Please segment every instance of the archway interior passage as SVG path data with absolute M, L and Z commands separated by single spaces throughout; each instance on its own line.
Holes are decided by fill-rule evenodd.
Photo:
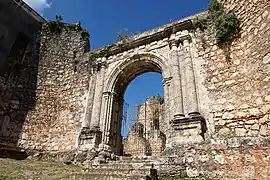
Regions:
M 122 129 L 121 134 L 124 140 L 126 138 L 132 126 L 137 121 L 138 117 L 138 111 L 139 105 L 144 104 L 145 104 L 146 99 L 151 96 L 156 96 L 158 95 L 162 97 L 164 96 L 164 91 L 162 83 L 163 78 L 161 74 L 156 72 L 148 72 L 141 75 L 140 75 L 131 82 L 126 90 L 124 97 L 123 115 L 122 120 Z

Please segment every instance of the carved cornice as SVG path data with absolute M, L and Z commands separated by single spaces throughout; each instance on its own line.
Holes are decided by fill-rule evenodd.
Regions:
M 166 38 L 170 38 L 171 35 L 177 33 L 177 32 L 187 30 L 187 31 L 192 30 L 194 29 L 194 25 L 190 19 L 186 19 L 188 20 L 181 21 L 167 25 L 163 30 L 159 31 L 153 33 L 152 31 L 148 35 L 148 31 L 142 34 L 147 34 L 145 36 L 141 35 L 143 37 L 137 36 L 132 37 L 126 42 L 121 41 L 101 48 L 91 52 L 89 53 L 93 53 L 97 55 L 97 57 L 107 57 L 124 52 L 125 51 L 148 44 L 153 43 L 151 42 L 162 40 Z M 184 40 L 185 39 L 189 37 L 183 36 Z M 179 39 L 182 40 L 182 38 Z

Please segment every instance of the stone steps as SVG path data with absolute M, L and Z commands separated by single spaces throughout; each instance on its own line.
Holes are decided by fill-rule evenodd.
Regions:
M 134 174 L 137 175 L 149 175 L 150 171 L 150 169 L 135 169 L 130 168 L 122 169 L 124 168 L 119 168 L 115 167 L 117 168 L 95 168 L 89 169 L 88 168 L 87 173 L 94 174 L 99 174 L 114 175 L 112 174 L 117 175 Z
M 87 169 L 86 168 L 85 173 L 87 173 L 91 179 L 107 180 L 144 180 L 149 179 L 152 165 L 152 161 L 145 159 L 136 159 L 119 157 L 116 161 L 109 161 L 108 163 L 104 164 L 92 165 L 92 168 Z
M 144 175 L 136 175 L 118 174 L 106 174 L 92 173 L 89 173 L 85 174 L 76 174 L 69 178 L 75 179 L 86 180 L 147 180 L 150 178 Z
M 132 169 L 136 169 L 145 168 L 150 169 L 152 165 L 152 163 L 147 163 L 149 162 L 145 163 L 141 162 L 142 163 L 128 162 L 112 162 L 114 163 L 103 164 L 92 166 L 95 168 L 99 168 L 104 169 L 108 168 L 121 169 L 125 169 L 127 168 Z

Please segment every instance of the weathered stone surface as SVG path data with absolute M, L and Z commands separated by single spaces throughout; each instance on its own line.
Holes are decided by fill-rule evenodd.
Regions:
M 231 135 L 232 132 L 231 131 L 229 128 L 226 127 L 219 130 L 219 135 L 222 136 L 226 137 L 227 136 Z
M 150 156 L 151 154 L 151 146 L 149 142 L 144 136 L 144 125 L 138 122 L 134 124 L 131 130 L 128 135 L 127 139 L 123 141 L 124 155 L 129 156 Z
M 261 109 L 261 110 L 264 114 L 269 113 L 270 113 L 270 104 L 266 105 L 264 105 Z
M 269 135 L 269 132 L 267 126 L 262 126 L 260 129 L 260 135 L 265 136 Z
M 269 116 L 270 115 L 265 115 L 265 116 L 259 119 L 259 122 L 260 124 L 264 124 L 270 121 Z
M 199 175 L 199 173 L 197 169 L 188 167 L 186 168 L 187 176 L 193 178 L 200 176 Z
M 136 122 L 141 124 L 143 127 L 141 131 L 143 131 L 142 135 L 139 132 L 135 133 L 131 130 L 128 135 L 127 139 L 123 141 L 123 150 L 124 154 L 137 155 L 138 144 L 133 142 L 128 142 L 133 140 L 137 137 L 131 137 L 134 136 L 138 136 L 137 139 L 140 136 L 145 138 L 145 140 L 141 138 L 141 141 L 147 141 L 147 146 L 149 143 L 149 151 L 151 152 L 146 153 L 146 152 L 141 154 L 149 154 L 149 153 L 153 156 L 161 155 L 159 154 L 165 149 L 166 141 L 166 137 L 165 133 L 168 131 L 166 128 L 167 123 L 165 121 L 164 104 L 164 100 L 162 97 L 156 96 L 152 96 L 154 97 L 148 97 L 145 103 L 144 104 L 140 104 L 138 108 L 137 120 Z M 132 148 L 134 149 L 134 153 L 132 152 Z M 146 142 L 142 143 L 145 144 Z
M 267 55 L 263 57 L 263 63 L 266 64 L 270 64 L 270 53 L 267 54 Z
M 190 111 L 200 111 L 207 123 L 204 128 L 212 135 L 216 133 L 226 137 L 229 132 L 228 127 L 239 136 L 244 136 L 243 124 L 250 131 L 247 135 L 256 134 L 260 129 L 257 124 L 266 125 L 266 121 L 262 119 L 269 111 L 268 103 L 269 91 L 269 83 L 265 81 L 268 71 L 260 63 L 268 64 L 269 48 L 258 49 L 260 43 L 268 44 L 268 31 L 264 32 L 268 22 L 263 3 L 251 9 L 254 4 L 248 5 L 244 2 L 240 1 L 245 8 L 237 11 L 236 15 L 243 19 L 241 38 L 235 40 L 231 45 L 229 58 L 238 63 L 229 64 L 225 51 L 216 45 L 213 37 L 214 33 L 209 29 L 205 32 L 196 32 L 199 36 L 192 36 L 192 24 L 185 19 L 138 35 L 129 39 L 129 47 L 119 41 L 114 45 L 96 50 L 88 53 L 88 42 L 83 39 L 78 25 L 69 25 L 59 34 L 51 33 L 43 29 L 41 39 L 41 45 L 39 49 L 42 53 L 40 57 L 37 90 L 37 101 L 34 109 L 27 113 L 26 123 L 21 127 L 21 131 L 19 144 L 23 147 L 31 149 L 54 151 L 54 152 L 73 150 L 79 145 L 77 139 L 83 127 L 96 127 L 100 130 L 102 143 L 106 144 L 110 143 L 113 152 L 120 154 L 122 141 L 120 130 L 121 126 L 121 100 L 117 95 L 123 95 L 125 88 L 131 80 L 139 74 L 150 70 L 163 73 L 165 95 L 164 116 L 160 122 L 161 131 L 168 137 L 170 126 L 169 122 L 176 117 L 189 116 Z M 11 107 L 15 110 L 21 107 L 23 103 L 15 99 L 10 100 Z M 2 134 L 8 135 L 6 126 L 13 126 L 4 120 Z M 227 9 L 235 9 L 231 5 L 230 0 L 222 1 Z M 161 143 L 159 153 L 164 147 L 162 139 L 156 137 L 156 141 L 151 144 Z M 187 69 L 182 63 L 191 63 L 191 69 Z M 169 31 L 174 26 L 180 29 L 173 33 Z M 258 16 L 249 16 L 250 12 L 258 12 Z M 257 23 L 265 28 L 254 27 L 253 23 Z M 213 120 L 211 113 L 220 114 Z M 94 54 L 98 56 L 89 60 L 89 55 Z M 179 40 L 183 43 L 183 47 L 179 47 Z M 176 75 L 170 72 L 180 72 Z M 258 41 L 253 41 L 259 36 Z M 150 39 L 145 41 L 145 36 Z M 9 116 L 11 122 L 13 117 Z M 103 55 L 106 50 L 106 57 Z M 122 67 L 121 72 L 118 67 Z
M 247 131 L 245 128 L 235 128 L 236 137 L 237 136 L 245 136 Z
M 267 145 L 256 138 L 261 137 L 268 138 L 270 129 L 269 120 L 270 85 L 269 81 L 270 71 L 269 61 L 270 45 L 270 18 L 268 1 L 220 0 L 227 10 L 233 10 L 240 21 L 241 32 L 229 45 L 229 51 L 217 45 L 214 37 L 215 33 L 210 27 L 203 32 L 195 29 L 191 21 L 194 17 L 190 17 L 129 38 L 127 44 L 123 41 L 89 52 L 89 42 L 82 37 L 82 29 L 77 25 L 65 24 L 61 33 L 53 33 L 44 27 L 40 32 L 36 29 L 31 32 L 31 41 L 23 35 L 19 35 L 13 46 L 7 47 L 8 60 L 20 59 L 21 65 L 26 68 L 20 69 L 20 76 L 16 72 L 0 74 L 0 140 L 17 143 L 21 148 L 43 152 L 60 153 L 74 151 L 84 146 L 85 149 L 97 148 L 101 145 L 108 146 L 111 151 L 104 154 L 103 151 L 77 153 L 75 161 L 84 162 L 92 158 L 96 164 L 107 162 L 113 152 L 120 156 L 122 147 L 121 122 L 124 91 L 132 79 L 145 72 L 152 71 L 162 73 L 164 89 L 164 114 L 162 118 L 160 129 L 166 136 L 166 145 L 176 148 L 172 152 L 173 158 L 182 157 L 173 161 L 179 163 L 185 159 L 186 167 L 182 167 L 179 171 L 194 177 L 204 173 L 200 168 L 198 156 L 175 156 L 182 151 L 187 150 L 183 147 L 188 140 L 194 147 L 201 143 L 211 142 L 208 146 L 212 146 L 218 149 L 226 149 L 221 151 L 211 149 L 207 151 L 198 151 L 209 156 L 209 160 L 199 161 L 218 177 L 233 179 L 265 179 L 269 178 L 269 171 L 265 167 L 269 166 L 269 157 L 265 158 L 265 154 L 269 154 Z M 164 138 L 152 138 L 148 142 L 145 137 L 139 137 L 133 142 L 131 149 L 137 144 L 137 153 L 146 153 L 151 146 L 159 154 L 164 148 Z M 99 131 L 99 141 L 91 141 L 93 136 L 78 140 L 84 128 Z M 249 153 L 239 150 L 228 150 L 227 147 L 248 149 Z M 4 59 L 2 47 L 0 43 L 0 59 Z M 180 143 L 168 144 L 173 138 Z M 253 137 L 255 140 L 243 141 L 246 137 Z M 253 145 L 263 150 L 256 150 L 248 147 Z M 21 52 L 24 48 L 25 57 L 21 59 Z M 195 120 L 201 116 L 206 122 L 199 121 Z M 174 127 L 176 120 L 182 125 Z M 168 165 L 162 165 L 160 169 L 165 170 Z M 172 137 L 176 132 L 180 132 L 177 137 Z M 172 163 L 171 170 L 178 164 Z M 234 135 L 240 139 L 231 139 Z M 157 137 L 160 133 L 152 133 Z M 194 130 L 196 135 L 194 139 Z

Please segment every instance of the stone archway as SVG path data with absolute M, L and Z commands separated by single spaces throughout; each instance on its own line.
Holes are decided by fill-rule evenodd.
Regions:
M 123 99 L 126 89 L 130 82 L 138 76 L 144 73 L 149 72 L 156 72 L 161 73 L 165 78 L 169 74 L 168 70 L 168 66 L 165 60 L 152 54 L 148 53 L 144 53 L 140 54 L 136 54 L 132 56 L 127 58 L 126 60 L 119 64 L 117 68 L 110 74 L 106 84 L 105 91 L 103 95 L 103 103 L 102 107 L 103 111 L 101 121 L 102 133 L 103 131 L 102 138 L 103 136 L 102 144 L 109 144 L 112 149 L 115 153 L 120 154 L 120 151 L 122 143 L 121 131 L 122 123 L 122 119 Z
M 87 107 L 79 139 L 79 149 L 97 148 L 102 149 L 110 149 L 117 154 L 120 154 L 120 148 L 122 144 L 121 130 L 121 126 L 123 103 L 123 95 L 129 83 L 140 74 L 147 72 L 158 72 L 162 74 L 163 78 L 165 109 L 165 117 L 168 129 L 166 133 L 167 139 L 166 146 L 171 146 L 175 144 L 197 143 L 203 141 L 204 127 L 203 119 L 199 112 L 197 96 L 196 81 L 193 64 L 194 59 L 192 55 L 193 48 L 192 31 L 186 30 L 193 27 L 187 21 L 172 27 L 168 27 L 159 32 L 151 32 L 154 34 L 148 36 L 135 38 L 128 43 L 124 42 L 120 42 L 112 47 L 108 47 L 97 51 L 98 57 L 94 62 L 89 88 Z

